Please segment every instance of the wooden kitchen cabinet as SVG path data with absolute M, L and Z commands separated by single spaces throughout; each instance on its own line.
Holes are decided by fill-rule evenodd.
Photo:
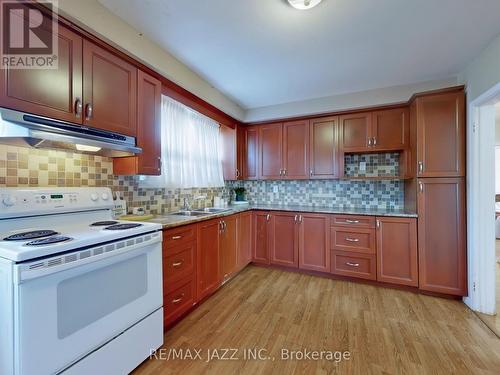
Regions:
M 268 124 L 259 126 L 259 161 L 260 179 L 280 179 L 282 176 L 282 154 L 283 128 L 281 123 L 276 124 Z
M 371 143 L 369 144 L 372 117 L 371 112 L 365 112 L 361 113 L 357 113 L 340 116 L 339 120 L 340 122 L 340 141 L 342 152 L 364 152 L 370 150 Z
M 138 95 L 137 102 L 137 115 L 138 119 L 137 136 L 137 146 L 142 147 L 142 153 L 138 155 L 129 157 L 117 158 L 113 158 L 113 172 L 117 175 L 161 175 L 161 82 L 155 78 L 139 70 L 138 75 L 137 91 Z
M 253 251 L 253 262 L 258 263 L 265 264 L 269 264 L 270 258 L 270 252 L 272 228 L 273 219 L 272 215 L 268 212 L 262 211 L 255 211 L 253 214 L 253 228 L 254 232 Z
M 328 215 L 305 213 L 299 214 L 299 232 L 298 236 L 299 258 L 299 269 L 327 272 L 330 272 L 330 252 L 329 245 L 330 239 L 329 235 L 330 223 L 330 218 Z
M 230 278 L 237 269 L 237 246 L 238 242 L 237 237 L 237 215 L 231 215 L 220 219 L 220 237 L 219 241 L 220 271 L 220 281 L 221 283 Z
M 252 260 L 252 252 L 253 240 L 252 236 L 253 220 L 253 216 L 251 211 L 240 213 L 237 217 L 237 267 L 239 271 L 249 264 Z
M 273 217 L 272 226 L 270 255 L 270 264 L 285 266 L 297 268 L 298 266 L 298 216 L 300 215 L 293 213 L 275 212 L 270 215 Z
M 84 99 L 83 112 L 84 124 L 93 127 L 132 136 L 137 134 L 137 68 L 102 48 L 84 39 L 83 46 L 83 85 Z
M 309 147 L 310 157 L 309 178 L 314 179 L 319 179 L 336 178 L 342 176 L 344 168 L 343 157 L 339 151 L 338 139 L 339 123 L 339 118 L 336 116 L 310 120 L 309 133 Z
M 286 122 L 283 125 L 283 149 L 282 160 L 283 178 L 294 180 L 301 179 L 307 179 L 309 175 L 309 121 L 305 120 Z
M 370 280 L 376 280 L 376 255 L 350 252 L 335 250 L 331 252 L 331 273 L 338 275 L 359 278 Z
M 242 132 L 242 140 L 240 144 L 243 149 L 242 167 L 243 179 L 248 180 L 254 180 L 258 179 L 260 174 L 259 167 L 259 128 L 256 126 L 247 126 Z
M 219 219 L 213 219 L 198 223 L 197 229 L 197 300 L 200 300 L 214 292 L 220 286 L 219 247 L 219 232 L 221 227 Z
M 398 108 L 372 112 L 372 125 L 370 135 L 372 138 L 372 149 L 378 151 L 396 151 L 403 150 L 409 147 L 409 112 L 408 108 Z
M 220 125 L 220 131 L 222 146 L 222 160 L 223 174 L 224 180 L 236 180 L 240 177 L 240 173 L 238 163 L 238 151 L 237 146 L 238 138 L 237 134 L 238 130 L 236 127 L 234 129 L 224 125 Z
M 390 217 L 377 217 L 377 280 L 383 282 L 412 286 L 418 286 L 418 267 L 417 244 L 417 226 L 416 219 L 412 218 Z
M 463 296 L 467 294 L 466 253 L 466 222 L 465 199 L 465 178 L 427 178 L 418 180 L 418 243 L 419 265 L 419 288 L 423 290 L 448 294 Z
M 6 68 L 0 70 L 0 98 L 1 106 L 12 109 L 75 123 L 82 123 L 82 38 L 60 24 L 58 30 L 58 69 L 10 69 Z
M 417 126 L 417 171 L 418 177 L 465 177 L 465 116 L 464 91 L 459 91 L 416 97 L 416 109 L 415 113 Z

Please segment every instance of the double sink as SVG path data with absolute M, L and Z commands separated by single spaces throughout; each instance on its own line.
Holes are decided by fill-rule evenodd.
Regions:
M 169 216 L 182 216 L 195 217 L 204 216 L 221 213 L 231 211 L 231 209 L 229 208 L 215 208 L 211 207 L 211 208 L 198 209 L 192 210 L 183 210 L 173 213 L 169 214 Z

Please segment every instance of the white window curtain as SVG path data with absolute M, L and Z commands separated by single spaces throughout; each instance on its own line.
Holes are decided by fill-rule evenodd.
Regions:
M 143 176 L 141 185 L 146 187 L 185 188 L 220 187 L 224 186 L 220 144 L 220 135 L 219 124 L 211 119 L 172 99 L 166 96 L 162 96 L 161 126 L 162 176 Z

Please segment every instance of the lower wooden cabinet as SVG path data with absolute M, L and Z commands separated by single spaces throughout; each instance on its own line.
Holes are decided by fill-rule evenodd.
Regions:
M 330 217 L 327 215 L 303 213 L 299 215 L 299 233 L 298 237 L 299 259 L 299 269 L 327 272 L 330 272 L 330 253 L 329 246 L 330 238 L 329 234 L 330 224 Z
M 466 243 L 465 182 L 465 178 L 424 178 L 418 180 L 418 238 L 419 260 L 419 288 L 423 290 L 454 295 L 463 296 L 467 294 Z
M 170 283 L 167 289 L 164 290 L 164 299 L 163 297 L 164 305 L 164 326 L 167 327 L 175 321 L 191 308 L 196 303 L 196 291 L 195 278 L 191 277 L 189 278 L 182 279 L 174 283 Z
M 251 210 L 246 212 L 240 213 L 237 217 L 237 269 L 240 270 L 249 264 L 252 260 L 252 251 L 253 239 L 252 235 L 253 223 L 253 216 Z
M 232 276 L 237 269 L 237 215 L 233 215 L 231 216 L 220 218 L 220 237 L 219 241 L 220 271 L 220 282 L 222 283 Z
M 213 219 L 198 223 L 197 232 L 197 270 L 196 274 L 197 278 L 197 300 L 200 300 L 214 292 L 220 286 L 219 255 L 219 241 L 220 219 Z
M 353 277 L 371 280 L 376 280 L 376 255 L 343 251 L 338 251 L 334 250 L 331 254 L 331 273 L 339 275 Z
M 412 286 L 418 286 L 418 267 L 417 244 L 417 234 L 416 219 L 411 218 L 389 217 L 377 217 L 377 278 L 378 281 L 396 284 Z
M 271 214 L 273 220 L 271 222 L 271 232 L 267 234 L 271 236 L 270 259 L 271 264 L 297 268 L 298 266 L 298 214 L 292 213 L 277 212 Z
M 265 264 L 269 264 L 270 254 L 270 233 L 272 225 L 272 217 L 269 212 L 261 211 L 256 211 L 253 215 L 253 227 L 254 231 L 253 236 L 254 239 L 253 244 L 253 256 L 252 258 L 255 263 Z

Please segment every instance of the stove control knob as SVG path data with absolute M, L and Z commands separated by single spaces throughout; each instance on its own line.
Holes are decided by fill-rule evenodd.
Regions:
M 109 199 L 109 195 L 106 193 L 102 193 L 101 198 L 106 201 L 107 200 Z
M 17 200 L 16 198 L 11 196 L 8 196 L 3 199 L 3 203 L 4 205 L 9 207 L 14 205 L 15 203 L 16 205 Z
M 91 200 L 93 201 L 97 201 L 99 197 L 98 196 L 97 194 L 93 193 L 90 195 Z

